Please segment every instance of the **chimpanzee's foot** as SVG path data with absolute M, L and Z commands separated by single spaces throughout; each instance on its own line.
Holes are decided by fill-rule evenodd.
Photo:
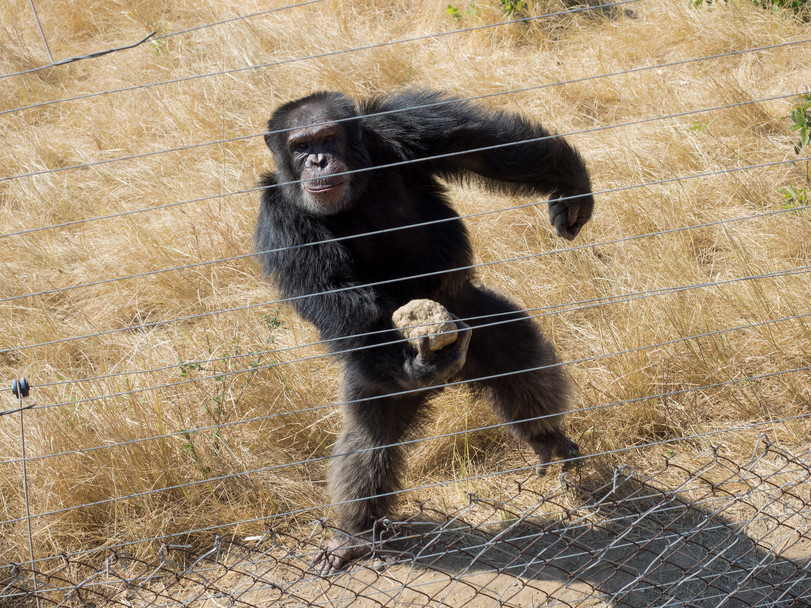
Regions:
M 340 535 L 330 541 L 326 548 L 321 549 L 314 560 L 313 565 L 317 573 L 321 576 L 326 576 L 342 570 L 345 565 L 354 560 L 371 554 L 371 545 L 359 538 Z
M 539 459 L 537 470 L 538 476 L 545 476 L 550 460 L 555 456 L 567 461 L 563 463 L 563 470 L 565 471 L 571 468 L 574 463 L 573 459 L 580 454 L 578 445 L 567 437 L 562 431 L 556 431 L 551 433 L 539 436 L 529 442 Z

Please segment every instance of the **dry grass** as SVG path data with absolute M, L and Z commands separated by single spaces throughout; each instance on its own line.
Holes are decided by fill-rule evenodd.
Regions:
M 796 138 L 787 119 L 796 97 L 611 128 L 607 127 L 695 110 L 801 92 L 810 86 L 807 44 L 559 85 L 554 83 L 692 58 L 811 38 L 811 26 L 741 1 L 694 10 L 686 0 L 647 0 L 626 7 L 628 14 L 561 16 L 304 60 L 286 60 L 503 21 L 499 1 L 484 0 L 458 22 L 445 11 L 446 3 L 384 0 L 371 3 L 327 2 L 177 35 L 111 55 L 0 81 L 0 110 L 36 106 L 0 114 L 2 176 L 47 172 L 0 182 L 0 299 L 247 254 L 259 196 L 251 188 L 270 161 L 259 136 L 273 106 L 321 88 L 366 95 L 408 85 L 435 87 L 466 97 L 546 84 L 551 86 L 487 99 L 495 107 L 519 110 L 566 134 L 585 153 L 597 190 L 608 190 L 696 174 L 791 159 Z M 294 349 L 318 336 L 286 306 L 277 307 L 253 260 L 245 257 L 184 269 L 0 302 L 0 383 L 27 376 L 42 409 L 25 412 L 29 502 L 33 518 L 34 553 L 45 556 L 286 513 L 325 503 L 323 462 L 280 467 L 328 455 L 339 420 L 333 404 L 338 368 L 316 347 Z M 731 454 L 750 452 L 754 435 L 765 430 L 785 447 L 808 441 L 809 421 L 803 419 L 647 448 L 646 444 L 811 413 L 808 371 L 605 407 L 613 403 L 811 365 L 811 327 L 806 317 L 680 342 L 684 337 L 807 313 L 811 281 L 806 274 L 738 282 L 539 317 L 567 361 L 591 359 L 568 367 L 577 387 L 569 426 L 588 454 L 639 447 L 590 461 L 594 467 L 628 463 L 644 468 L 671 448 L 692 454 L 718 442 Z M 596 215 L 576 244 L 606 243 L 566 253 L 548 228 L 543 206 L 487 215 L 468 221 L 480 262 L 543 252 L 540 258 L 483 268 L 480 278 L 531 308 L 562 306 L 635 292 L 738 278 L 811 265 L 811 214 L 802 211 L 620 242 L 620 238 L 780 210 L 782 186 L 810 189 L 808 161 L 601 194 Z M 233 3 L 144 0 L 137 3 L 78 1 L 36 4 L 55 59 L 131 43 L 150 31 L 171 32 L 234 16 Z M 458 479 L 530 463 L 528 451 L 497 428 L 412 445 L 408 487 Z M 24 560 L 28 555 L 17 414 L 0 418 L 0 561 Z M 0 7 L 0 73 L 13 73 L 48 61 L 26 0 L 6 0 Z M 437 399 L 423 437 L 494 424 L 493 415 L 464 389 L 454 389 Z M 498 494 L 506 479 L 496 476 L 418 493 L 457 506 L 469 490 Z M 460 212 L 470 213 L 532 202 L 454 189 Z M 191 200 L 189 204 L 14 236 L 7 233 Z M 203 147 L 55 172 L 49 170 L 209 142 Z M 47 102 L 162 81 L 176 82 L 58 103 Z M 559 10 L 567 3 L 547 1 L 532 8 L 538 14 Z M 268 2 L 240 3 L 242 14 L 268 8 Z M 261 64 L 267 67 L 182 79 Z M 268 523 L 241 525 L 239 535 Z M 2 395 L 3 410 L 15 404 Z

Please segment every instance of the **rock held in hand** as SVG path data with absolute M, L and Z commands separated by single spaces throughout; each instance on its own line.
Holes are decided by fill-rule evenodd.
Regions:
M 418 299 L 409 302 L 394 312 L 392 319 L 395 326 L 400 329 L 403 336 L 410 340 L 417 341 L 424 336 L 428 337 L 430 350 L 436 351 L 446 347 L 457 339 L 457 326 L 451 314 L 440 303 L 427 299 Z

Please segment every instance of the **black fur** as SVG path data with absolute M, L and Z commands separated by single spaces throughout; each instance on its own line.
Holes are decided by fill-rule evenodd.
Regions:
M 505 298 L 471 283 L 472 271 L 458 269 L 471 265 L 473 257 L 467 232 L 459 220 L 335 241 L 331 239 L 456 217 L 441 180 L 473 180 L 505 194 L 552 195 L 550 218 L 560 235 L 572 239 L 590 217 L 593 203 L 588 172 L 579 154 L 561 138 L 551 138 L 543 127 L 516 114 L 492 111 L 426 91 L 409 91 L 356 103 L 340 93 L 321 93 L 281 106 L 270 119 L 268 140 L 278 171 L 266 174 L 255 243 L 266 273 L 276 281 L 285 297 L 307 296 L 295 300 L 295 306 L 339 352 L 343 368 L 344 427 L 336 443 L 329 473 L 329 487 L 341 529 L 356 535 L 389 511 L 403 460 L 400 448 L 391 445 L 401 440 L 429 396 L 427 390 L 391 398 L 389 394 L 441 384 L 452 376 L 470 380 L 519 370 L 543 368 L 479 382 L 504 420 L 512 422 L 549 414 L 560 416 L 512 424 L 508 428 L 537 451 L 542 467 L 555 455 L 570 459 L 578 448 L 561 432 L 562 413 L 567 409 L 568 381 L 559 366 L 541 368 L 556 362 L 555 350 L 530 320 Z M 392 339 L 392 311 L 417 297 L 436 300 L 468 324 L 460 324 L 463 337 L 439 353 L 420 352 L 408 343 L 380 345 Z M 321 557 L 321 571 L 330 572 L 360 553 L 339 541 Z M 310 193 L 297 180 L 323 181 L 325 193 Z M 306 134 L 304 145 L 291 143 L 291 133 Z M 513 322 L 486 327 L 481 324 L 510 318 Z M 326 122 L 331 126 L 308 129 L 307 125 Z M 537 140 L 521 144 L 501 146 L 522 140 Z M 381 164 L 396 166 L 365 171 Z M 319 245 L 288 248 L 315 242 Z

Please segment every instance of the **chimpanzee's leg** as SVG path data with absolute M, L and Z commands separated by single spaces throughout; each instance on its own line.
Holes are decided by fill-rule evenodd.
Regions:
M 343 426 L 333 450 L 333 456 L 329 463 L 329 492 L 337 520 L 337 527 L 356 538 L 338 534 L 329 545 L 317 558 L 316 568 L 322 574 L 328 574 L 340 569 L 349 561 L 369 553 L 370 547 L 358 541 L 357 536 L 369 531 L 377 519 L 389 514 L 390 508 L 396 497 L 393 493 L 399 489 L 403 463 L 402 450 L 398 443 L 415 420 L 428 395 L 426 391 L 395 397 L 374 396 L 359 376 L 348 371 L 345 375 L 342 398 L 346 403 L 342 406 Z
M 474 328 L 462 374 L 464 378 L 477 381 L 478 385 L 486 387 L 494 408 L 509 425 L 510 432 L 530 445 L 539 457 L 538 474 L 544 475 L 547 463 L 555 456 L 568 460 L 577 454 L 578 446 L 566 436 L 561 429 L 570 391 L 568 378 L 558 361 L 553 345 L 542 335 L 537 325 L 506 299 L 488 290 L 470 286 L 461 300 L 448 305 L 449 309 Z M 499 377 L 480 380 L 495 375 Z

